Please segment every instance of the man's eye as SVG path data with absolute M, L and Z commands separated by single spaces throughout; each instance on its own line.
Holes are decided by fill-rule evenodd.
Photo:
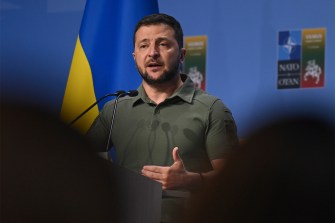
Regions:
M 143 49 L 148 47 L 148 45 L 140 45 L 139 48 Z

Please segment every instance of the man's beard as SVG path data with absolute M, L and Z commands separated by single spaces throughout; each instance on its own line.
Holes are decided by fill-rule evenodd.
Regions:
M 136 65 L 138 70 L 144 81 L 148 83 L 149 84 L 161 84 L 166 83 L 173 79 L 175 76 L 179 74 L 179 62 L 177 61 L 174 65 L 169 71 L 165 71 L 159 78 L 156 78 L 156 79 L 151 76 L 144 70 L 144 72 L 141 71 L 137 65 Z

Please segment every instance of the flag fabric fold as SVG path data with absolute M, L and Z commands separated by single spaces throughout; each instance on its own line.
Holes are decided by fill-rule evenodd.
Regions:
M 158 13 L 158 4 L 157 0 L 87 0 L 76 45 L 75 48 L 61 110 L 61 119 L 66 122 L 70 122 L 97 100 L 108 93 L 112 93 L 118 90 L 125 90 L 136 89 L 141 80 L 132 57 L 133 47 L 133 32 L 136 24 L 143 16 L 155 13 Z M 105 101 L 103 101 L 82 117 L 73 126 L 83 133 L 86 132 L 94 120 Z

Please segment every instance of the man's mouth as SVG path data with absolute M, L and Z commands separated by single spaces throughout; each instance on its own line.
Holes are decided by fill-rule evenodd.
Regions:
M 161 69 L 162 65 L 162 64 L 154 62 L 149 63 L 147 64 L 147 68 L 151 70 L 152 72 L 156 72 Z
M 150 62 L 146 64 L 147 67 L 151 67 L 155 68 L 163 66 L 161 65 L 163 64 L 156 62 Z

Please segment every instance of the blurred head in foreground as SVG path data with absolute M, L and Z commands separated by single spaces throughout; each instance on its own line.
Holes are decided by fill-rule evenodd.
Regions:
M 201 222 L 223 222 L 227 223 L 250 222 L 264 223 L 269 222 L 273 223 L 292 222 L 334 222 L 334 189 L 334 172 L 335 130 L 333 125 L 322 121 L 304 117 L 291 118 L 272 123 L 253 135 L 243 143 L 238 151 L 228 160 L 224 169 L 215 182 L 208 182 L 208 187 L 200 194 L 192 198 L 191 203 L 192 207 L 186 214 L 186 222 L 190 223 Z
M 2 103 L 1 108 L 1 222 L 107 222 L 118 219 L 117 203 L 118 199 L 116 191 L 118 191 L 110 176 L 110 167 L 105 160 L 101 159 L 91 152 L 87 142 L 78 134 L 61 123 L 55 118 L 34 109 Z

